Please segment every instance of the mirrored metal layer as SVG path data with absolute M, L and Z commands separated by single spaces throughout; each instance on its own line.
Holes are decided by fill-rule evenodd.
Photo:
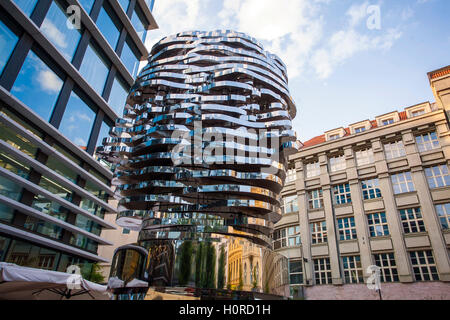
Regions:
M 129 245 L 118 248 L 115 253 L 112 265 L 110 282 L 115 289 L 116 294 L 125 293 L 124 289 L 135 283 L 142 283 L 141 292 L 148 292 L 144 284 L 148 282 L 148 287 L 155 289 L 171 298 L 192 296 L 200 298 L 232 297 L 237 295 L 231 292 L 248 292 L 281 296 L 289 296 L 288 263 L 287 258 L 274 252 L 268 248 L 262 247 L 246 239 L 234 237 L 219 236 L 192 240 L 141 240 L 139 245 Z M 207 296 L 196 288 L 208 289 Z
M 99 153 L 114 166 L 115 174 L 114 183 L 120 196 L 117 224 L 140 232 L 139 241 L 143 244 L 173 246 L 172 251 L 177 252 L 179 243 L 191 240 L 197 246 L 215 247 L 217 240 L 226 237 L 239 238 L 269 252 L 271 247 L 270 235 L 273 225 L 281 218 L 280 195 L 286 176 L 287 156 L 296 151 L 296 136 L 292 128 L 292 120 L 296 113 L 296 106 L 289 92 L 286 67 L 278 57 L 264 50 L 256 40 L 244 34 L 232 31 L 196 32 L 181 33 L 163 39 L 154 46 L 148 59 L 148 65 L 142 70 L 129 94 L 123 117 L 117 120 Z

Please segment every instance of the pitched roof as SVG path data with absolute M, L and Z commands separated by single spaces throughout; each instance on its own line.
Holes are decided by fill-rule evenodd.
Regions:
M 301 149 L 310 147 L 326 142 L 326 139 L 324 133 L 323 135 L 317 136 L 303 143 L 303 147 Z M 406 111 L 400 111 L 399 114 L 400 121 L 403 121 L 407 119 L 407 115 Z M 375 120 L 371 120 L 370 122 L 371 124 L 371 128 L 369 129 L 374 129 L 378 127 L 377 121 Z M 346 133 L 344 136 L 345 137 L 350 135 L 350 128 L 348 127 L 344 129 Z

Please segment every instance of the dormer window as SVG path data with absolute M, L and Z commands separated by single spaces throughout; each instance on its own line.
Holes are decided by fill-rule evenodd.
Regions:
M 421 110 L 416 110 L 411 112 L 411 116 L 414 117 L 415 117 L 425 114 L 425 110 L 423 109 L 419 109 Z
M 332 140 L 336 140 L 340 138 L 340 135 L 338 134 L 332 134 L 334 135 L 330 135 L 329 138 L 330 142 Z
M 325 132 L 326 140 L 327 141 L 333 141 L 345 136 L 346 134 L 346 132 L 344 128 L 340 128 L 336 129 Z
M 367 130 L 366 129 L 365 127 L 359 127 L 354 129 L 355 133 L 361 133 Z
M 396 111 L 380 116 L 376 117 L 376 120 L 378 127 L 386 126 L 400 121 L 400 114 Z
M 417 117 L 427 113 L 432 112 L 432 107 L 430 103 L 428 102 L 406 108 L 405 110 L 407 114 L 407 117 L 410 118 Z

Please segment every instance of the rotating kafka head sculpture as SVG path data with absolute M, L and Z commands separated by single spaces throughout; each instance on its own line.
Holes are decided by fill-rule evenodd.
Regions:
M 119 202 L 118 224 L 126 228 L 139 231 L 139 242 L 161 240 L 209 240 L 225 235 L 240 237 L 262 246 L 271 247 L 270 235 L 273 225 L 281 216 L 279 196 L 286 176 L 287 155 L 295 151 L 296 139 L 291 122 L 296 113 L 296 107 L 289 93 L 286 67 L 278 57 L 265 51 L 256 40 L 244 34 L 232 31 L 186 32 L 164 38 L 153 46 L 147 66 L 143 68 L 129 94 L 123 117 L 117 120 L 110 137 L 104 140 L 103 156 L 109 161 L 114 163 L 116 184 L 122 198 Z

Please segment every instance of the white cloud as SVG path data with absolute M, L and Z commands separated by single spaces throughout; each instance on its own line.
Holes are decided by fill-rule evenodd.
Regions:
M 54 43 L 59 47 L 63 49 L 67 48 L 67 43 L 65 35 L 50 21 L 47 18 L 43 23 L 41 27 L 42 30 L 52 41 Z
M 154 14 L 161 29 L 150 33 L 151 42 L 155 43 L 165 36 L 188 30 L 205 30 L 228 29 L 244 32 L 260 40 L 266 49 L 278 55 L 287 64 L 290 79 L 303 74 L 311 73 L 322 79 L 328 78 L 332 74 L 335 67 L 352 58 L 357 53 L 369 50 L 388 50 L 402 34 L 396 29 L 385 29 L 375 32 L 365 28 L 369 0 L 352 6 L 343 14 L 347 19 L 342 28 L 330 32 L 327 28 L 327 20 L 324 16 L 324 7 L 334 0 L 228 0 L 223 2 L 216 0 L 172 0 L 159 2 L 155 5 Z M 364 21 L 364 32 L 356 31 Z
M 50 70 L 40 70 L 38 74 L 37 80 L 43 90 L 48 92 L 51 93 L 58 93 L 60 90 L 62 86 L 63 82 L 55 73 Z
M 367 10 L 369 6 L 369 2 L 365 1 L 364 3 L 360 4 L 355 4 L 353 5 L 347 10 L 346 15 L 350 17 L 349 20 L 349 24 L 351 27 L 355 27 L 357 25 L 364 19 L 367 17 Z
M 74 114 L 69 118 L 69 122 L 78 122 L 79 120 L 83 121 L 87 121 L 87 122 L 91 121 L 91 119 L 87 114 L 78 112 Z

